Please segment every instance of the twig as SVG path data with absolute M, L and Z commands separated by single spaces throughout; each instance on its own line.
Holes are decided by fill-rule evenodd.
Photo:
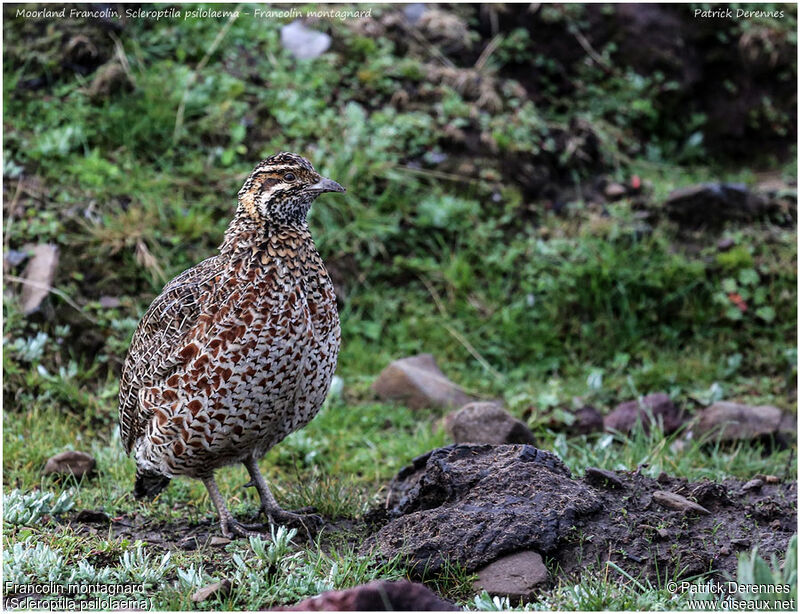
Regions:
M 427 40 L 422 35 L 416 27 L 417 26 L 410 25 L 407 29 L 421 45 L 427 49 L 429 53 L 445 65 L 451 68 L 455 68 L 455 64 L 438 49 Z
M 202 70 L 215 52 L 221 42 L 238 16 L 241 5 L 237 5 L 236 9 L 232 13 L 225 25 L 220 30 L 209 48 L 187 81 L 176 116 L 175 125 L 173 133 L 173 143 L 177 143 L 183 125 L 185 108 L 187 98 L 190 89 L 196 80 L 198 75 Z
M 455 339 L 460 342 L 474 358 L 494 377 L 500 381 L 504 381 L 505 377 L 491 366 L 486 359 L 482 357 L 467 339 L 447 323 L 443 323 L 445 328 Z M 419 278 L 431 295 L 436 305 L 442 316 L 449 317 L 447 312 L 438 294 L 429 281 L 419 275 Z
M 86 313 L 80 305 L 79 305 L 65 293 L 58 289 L 43 283 L 33 281 L 13 275 L 4 275 L 5 279 L 31 286 L 36 288 L 45 290 L 62 298 L 65 302 L 76 310 L 85 318 L 97 326 L 98 321 Z
M 483 69 L 486 63 L 495 50 L 496 50 L 503 38 L 502 34 L 497 34 L 492 38 L 480 55 L 474 66 L 475 70 L 479 72 Z
M 23 181 L 22 176 L 18 180 L 15 192 L 10 203 L 9 202 L 8 210 L 9 214 L 4 232 L 5 233 L 4 240 L 4 247 L 7 252 L 10 238 L 10 229 L 14 219 L 14 213 L 22 187 Z
M 578 42 L 594 62 L 604 70 L 608 74 L 613 74 L 613 68 L 607 64 L 605 60 L 595 51 L 589 42 L 576 26 L 569 29 L 570 30 Z
M 116 54 L 124 71 L 133 85 L 136 86 L 136 80 L 129 63 L 122 44 L 120 40 L 113 32 L 109 32 L 110 37 L 114 43 Z
M 414 174 L 455 181 L 472 184 L 479 183 L 479 180 L 461 175 L 439 171 L 423 169 L 416 169 L 411 167 L 396 165 L 394 168 L 398 170 L 408 172 Z

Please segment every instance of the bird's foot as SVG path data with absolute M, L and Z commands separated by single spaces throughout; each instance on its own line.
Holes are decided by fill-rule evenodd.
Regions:
M 284 510 L 280 508 L 273 508 L 269 509 L 262 506 L 261 511 L 266 517 L 270 525 L 283 525 L 295 528 L 303 528 L 310 537 L 319 531 L 323 526 L 325 521 L 321 516 L 315 513 L 316 509 L 312 507 L 303 508 L 295 512 Z
M 263 536 L 266 528 L 264 525 L 250 525 L 241 523 L 232 518 L 228 518 L 219 520 L 223 536 L 229 539 L 234 539 L 238 537 L 248 538 L 254 536 Z

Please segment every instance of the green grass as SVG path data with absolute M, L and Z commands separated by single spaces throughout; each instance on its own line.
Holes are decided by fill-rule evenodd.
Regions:
M 448 442 L 436 410 L 417 411 L 375 400 L 368 386 L 391 359 L 431 351 L 448 377 L 482 398 L 503 398 L 512 413 L 528 421 L 542 447 L 557 451 L 577 476 L 588 466 L 714 479 L 769 474 L 795 480 L 794 446 L 782 451 L 744 443 L 728 447 L 639 430 L 630 435 L 567 437 L 561 425 L 568 410 L 590 403 L 605 413 L 622 401 L 663 390 L 691 414 L 718 397 L 794 410 L 796 399 L 796 234 L 793 219 L 765 220 L 708 231 L 686 231 L 656 215 L 670 190 L 702 181 L 757 181 L 756 167 L 796 181 L 796 158 L 785 100 L 756 101 L 747 129 L 790 143 L 788 157 L 755 151 L 752 164 L 734 164 L 712 145 L 708 116 L 670 107 L 672 85 L 657 70 L 643 75 L 626 65 L 607 73 L 594 62 L 567 63 L 543 51 L 525 28 L 502 31 L 480 72 L 480 87 L 473 92 L 458 79 L 434 81 L 435 52 L 386 35 L 372 38 L 339 21 L 318 23 L 335 39 L 330 54 L 300 63 L 280 47 L 280 20 L 238 19 L 220 40 L 221 23 L 213 20 L 130 21 L 119 35 L 119 46 L 93 23 L 19 21 L 7 14 L 4 23 L 4 235 L 6 251 L 51 241 L 61 248 L 54 288 L 38 314 L 22 315 L 17 284 L 7 281 L 3 303 L 4 493 L 37 494 L 19 506 L 44 510 L 62 496 L 79 509 L 145 518 L 155 525 L 217 521 L 203 484 L 177 478 L 153 504 L 132 500 L 134 462 L 124 456 L 116 430 L 118 375 L 137 320 L 168 279 L 215 252 L 235 206 L 235 193 L 257 160 L 278 150 L 296 150 L 349 190 L 335 201 L 320 199 L 309 216 L 314 237 L 342 295 L 343 344 L 337 372 L 344 384 L 313 422 L 271 451 L 260 465 L 281 504 L 295 508 L 313 506 L 327 517 L 352 521 L 385 499 L 385 485 L 411 458 Z M 353 550 L 363 536 L 346 530 L 311 545 L 237 542 L 208 554 L 175 549 L 165 563 L 160 549 L 69 528 L 34 510 L 38 517 L 4 527 L 6 577 L 68 578 L 82 560 L 93 566 L 75 573 L 118 580 L 151 574 L 147 593 L 161 609 L 257 609 L 380 577 L 403 577 L 401 563 L 366 561 Z M 680 609 L 686 605 L 661 588 L 632 579 L 616 582 L 601 572 L 560 584 L 534 605 L 546 609 Z M 88 35 L 105 61 L 123 53 L 134 89 L 90 99 L 91 72 L 85 76 L 65 65 L 62 42 Z M 41 477 L 45 459 L 68 448 L 89 451 L 98 461 L 97 475 L 77 483 Z M 427 583 L 452 600 L 483 610 L 510 605 L 473 594 L 470 576 L 457 565 Z M 246 517 L 258 507 L 242 466 L 220 470 L 218 481 L 235 514 Z M 571 38 L 588 27 L 585 6 L 543 6 L 541 22 Z M 645 193 L 600 207 L 589 199 L 597 176 L 625 182 L 639 175 Z M 231 595 L 196 606 L 189 599 L 197 586 L 225 577 L 238 579 Z M 751 25 L 731 20 L 718 41 L 721 54 L 739 58 L 737 42 Z M 774 43 L 796 35 L 796 9 L 784 7 L 786 20 L 763 25 Z M 531 188 L 531 167 L 559 188 L 559 202 Z M 518 75 L 536 69 L 536 96 L 520 98 Z M 459 7 L 471 31 L 479 38 L 472 7 Z M 615 57 L 614 42 L 595 49 L 607 62 Z M 32 536 L 42 545 L 26 559 L 26 540 Z M 744 313 L 731 301 L 731 293 L 748 303 Z M 726 253 L 716 248 L 722 238 L 735 242 Z M 411 96 L 405 105 L 394 95 L 401 89 Z M 375 18 L 393 9 L 373 6 Z M 472 67 L 477 58 L 451 58 Z M 19 277 L 25 265 L 6 271 Z

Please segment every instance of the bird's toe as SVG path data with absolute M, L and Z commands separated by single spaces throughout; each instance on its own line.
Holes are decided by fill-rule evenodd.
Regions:
M 234 539 L 238 537 L 248 538 L 254 536 L 263 536 L 265 527 L 264 525 L 254 525 L 244 524 L 232 519 L 221 521 L 221 529 L 223 536 L 229 539 Z

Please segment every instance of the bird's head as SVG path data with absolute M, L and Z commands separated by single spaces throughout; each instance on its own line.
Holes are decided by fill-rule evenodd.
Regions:
M 345 192 L 345 188 L 333 180 L 323 177 L 315 171 L 311 163 L 303 157 L 293 153 L 281 152 L 261 161 L 248 177 L 238 194 L 239 204 L 244 213 L 258 223 L 287 224 L 305 221 L 312 202 L 323 192 Z

